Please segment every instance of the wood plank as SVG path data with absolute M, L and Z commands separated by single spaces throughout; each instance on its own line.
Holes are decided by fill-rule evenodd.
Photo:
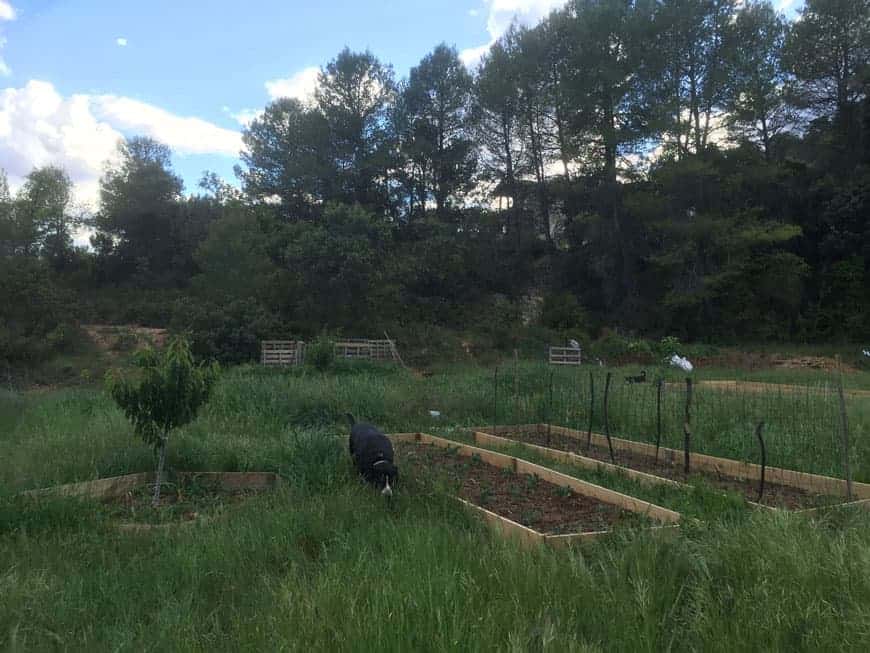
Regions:
M 459 454 L 470 457 L 475 455 L 488 464 L 501 468 L 511 468 L 516 472 L 537 476 L 550 483 L 561 486 L 568 486 L 578 494 L 591 497 L 610 504 L 618 506 L 632 512 L 644 514 L 662 523 L 675 523 L 681 518 L 678 513 L 602 487 L 518 458 L 426 434 L 417 433 L 415 434 L 397 434 L 389 436 L 395 441 L 400 442 L 413 441 L 449 449 L 455 448 Z
M 680 519 L 680 514 L 676 512 L 613 490 L 608 489 L 564 474 L 537 464 L 517 459 L 517 472 L 536 476 L 555 485 L 569 487 L 578 494 L 591 497 L 626 510 L 648 516 L 662 523 L 677 523 Z
M 119 496 L 134 488 L 153 481 L 154 472 L 145 472 L 74 483 L 22 492 L 24 496 L 34 497 L 47 496 L 61 496 L 103 498 Z
M 155 472 L 143 472 L 119 476 L 68 484 L 23 492 L 24 496 L 34 497 L 47 496 L 73 496 L 99 498 L 110 498 L 124 495 L 128 491 L 154 481 Z M 228 490 L 250 489 L 261 490 L 274 488 L 281 479 L 277 474 L 269 472 L 194 472 L 182 471 L 175 474 L 177 479 L 201 479 L 207 482 L 215 483 Z
M 636 481 L 646 486 L 665 485 L 676 487 L 687 487 L 683 483 L 662 477 L 586 457 L 575 453 L 553 449 L 538 445 L 504 438 L 479 431 L 475 431 L 474 436 L 476 442 L 484 446 L 491 446 L 506 447 L 516 445 L 522 446 L 555 461 L 592 470 L 618 474 Z
M 792 470 L 768 466 L 765 471 L 765 479 L 772 483 L 800 488 L 817 494 L 841 496 L 846 496 L 846 481 L 842 479 Z M 737 478 L 754 481 L 760 480 L 761 467 L 757 464 L 703 454 L 692 453 L 691 457 L 692 463 L 696 468 Z M 648 456 L 655 456 L 655 445 L 612 437 L 611 439 L 615 451 L 629 451 Z M 573 429 L 552 425 L 551 432 L 585 441 L 586 434 Z M 860 499 L 870 499 L 870 483 L 853 482 L 853 494 Z M 670 463 L 679 459 L 684 455 L 682 451 L 661 446 L 659 456 Z M 593 432 L 592 437 L 593 444 L 600 447 L 607 446 L 606 436 Z
M 539 545 L 544 542 L 547 536 L 534 530 L 488 510 L 478 505 L 457 497 L 456 500 L 482 517 L 487 524 L 502 536 L 515 539 L 526 548 L 532 548 Z

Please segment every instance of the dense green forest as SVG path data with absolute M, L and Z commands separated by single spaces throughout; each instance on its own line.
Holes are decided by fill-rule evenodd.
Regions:
M 234 362 L 254 357 L 260 337 L 313 336 L 325 330 L 359 336 L 390 334 L 434 343 L 442 333 L 482 332 L 495 347 L 512 348 L 519 326 L 594 338 L 606 329 L 656 337 L 671 335 L 692 341 L 858 341 L 870 337 L 870 97 L 870 2 L 866 0 L 810 0 L 792 23 L 766 2 L 722 0 L 575 0 L 533 28 L 514 27 L 493 45 L 474 72 L 467 70 L 452 47 L 439 44 L 402 80 L 371 52 L 343 51 L 322 67 L 314 100 L 278 99 L 245 129 L 236 187 L 207 172 L 197 190 L 185 192 L 166 145 L 138 136 L 121 143 L 118 163 L 104 170 L 97 211 L 77 210 L 69 175 L 54 166 L 35 169 L 14 196 L 0 178 L 0 361 L 13 366 L 43 359 L 70 345 L 79 321 L 133 322 L 190 331 L 200 354 Z M 90 248 L 74 247 L 73 236 L 81 228 L 91 229 Z

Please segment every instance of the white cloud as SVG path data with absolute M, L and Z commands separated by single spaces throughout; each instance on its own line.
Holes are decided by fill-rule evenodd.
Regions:
M 308 67 L 301 70 L 288 78 L 270 80 L 265 83 L 266 90 L 272 100 L 284 97 L 295 98 L 304 102 L 309 102 L 313 100 L 315 90 L 320 69 L 317 67 Z
M 114 126 L 124 131 L 152 137 L 168 145 L 179 154 L 217 154 L 229 156 L 237 156 L 242 147 L 241 136 L 239 132 L 222 128 L 199 118 L 178 116 L 158 107 L 128 97 L 109 95 L 91 96 L 91 102 L 96 114 Z
M 479 14 L 479 10 L 474 8 L 469 10 L 468 11 L 468 15 L 472 17 L 477 17 Z
M 76 185 L 76 199 L 95 206 L 98 195 L 98 181 L 105 163 L 116 157 L 118 143 L 127 135 L 148 135 L 164 142 L 180 154 L 213 154 L 236 157 L 242 145 L 239 133 L 218 127 L 201 119 L 181 117 L 140 101 L 118 96 L 77 94 L 64 98 L 50 82 L 31 80 L 21 88 L 0 89 L 0 167 L 7 171 L 11 187 L 17 188 L 32 168 L 51 164 L 63 167 Z
M 776 6 L 776 12 L 786 12 L 792 8 L 796 3 L 797 0 L 780 0 Z
M 121 47 L 125 47 L 128 45 L 128 41 L 126 38 L 122 37 L 118 37 L 116 40 L 116 44 Z
M 459 53 L 459 57 L 463 64 L 468 68 L 474 67 L 488 51 L 492 45 L 492 42 L 477 47 L 465 49 Z
M 96 185 L 104 162 L 114 156 L 121 133 L 108 124 L 97 120 L 92 114 L 88 97 L 84 95 L 75 95 L 64 99 L 50 83 L 33 80 L 20 89 L 8 88 L 0 91 L 0 166 L 8 172 L 11 186 L 16 187 L 33 168 L 50 164 L 62 166 L 76 184 L 79 199 L 94 202 L 97 196 Z
M 490 36 L 490 40 L 487 44 L 463 50 L 460 54 L 461 60 L 469 67 L 475 65 L 497 39 L 506 32 L 514 20 L 523 25 L 532 26 L 538 23 L 552 11 L 565 5 L 565 0 L 486 0 L 489 7 L 487 19 L 487 30 Z
M 7 21 L 15 20 L 16 16 L 16 12 L 10 3 L 5 0 L 0 0 L 0 20 Z
M 247 127 L 256 119 L 263 115 L 264 111 L 263 109 L 250 109 L 246 108 L 236 112 L 232 112 L 227 108 L 226 112 L 243 127 Z

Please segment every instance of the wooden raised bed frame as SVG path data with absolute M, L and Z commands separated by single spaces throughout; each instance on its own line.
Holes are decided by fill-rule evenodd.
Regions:
M 477 456 L 487 464 L 504 469 L 510 469 L 516 473 L 533 475 L 552 484 L 569 488 L 578 494 L 588 496 L 631 512 L 643 514 L 664 525 L 649 529 L 655 531 L 675 528 L 681 517 L 679 513 L 655 505 L 572 477 L 524 460 L 503 454 L 422 433 L 390 434 L 393 443 L 404 442 L 434 445 L 446 449 L 453 449 L 460 455 L 468 457 Z M 611 533 L 611 530 L 560 535 L 548 535 L 527 527 L 458 497 L 458 501 L 482 516 L 487 523 L 502 536 L 518 540 L 524 546 L 531 547 L 541 544 L 559 547 L 591 541 Z
M 581 455 L 495 435 L 525 429 L 537 429 L 540 434 L 549 426 L 545 424 L 525 424 L 512 426 L 483 427 L 472 429 L 476 443 L 486 446 L 523 446 L 553 460 L 589 469 L 621 474 L 645 485 L 669 485 L 677 487 L 689 487 L 681 482 L 590 458 Z M 798 488 L 814 494 L 847 497 L 846 480 L 825 476 L 768 466 L 765 469 L 765 482 Z M 755 482 L 760 481 L 761 466 L 752 463 L 691 452 L 691 463 L 693 468 Z M 870 509 L 870 483 L 852 482 L 853 501 L 819 508 L 811 508 L 788 511 L 799 513 L 812 513 L 833 507 L 856 506 Z M 611 437 L 614 452 L 625 451 L 651 457 L 655 457 L 655 445 Z M 588 434 L 576 430 L 549 424 L 551 433 L 585 441 Z M 660 447 L 658 456 L 664 461 L 671 463 L 683 461 L 683 450 Z M 591 443 L 597 447 L 607 447 L 607 440 L 604 435 L 593 433 Z M 749 501 L 752 506 L 773 510 L 781 509 Z
M 155 472 L 144 472 L 68 484 L 27 491 L 21 494 L 33 498 L 52 496 L 80 497 L 104 499 L 122 497 L 129 491 L 155 480 Z M 218 485 L 225 490 L 272 490 L 278 485 L 280 478 L 277 474 L 269 472 L 201 472 L 183 471 L 174 473 L 173 478 L 177 480 L 203 480 Z M 198 519 L 189 521 L 174 522 L 162 524 L 124 523 L 118 524 L 118 529 L 127 532 L 145 532 L 155 530 L 162 530 L 177 526 L 206 523 L 209 519 Z

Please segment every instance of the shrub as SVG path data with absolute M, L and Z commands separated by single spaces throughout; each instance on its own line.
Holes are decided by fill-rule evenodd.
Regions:
M 566 292 L 546 296 L 541 310 L 541 321 L 543 325 L 552 329 L 565 330 L 574 330 L 587 331 L 588 325 L 588 319 L 585 311 L 575 296 Z
M 335 345 L 334 341 L 322 335 L 310 344 L 306 346 L 305 353 L 305 363 L 322 372 L 326 371 L 333 367 L 336 359 L 335 352 Z
M 190 337 L 192 350 L 197 357 L 215 360 L 224 363 L 241 363 L 257 360 L 260 353 L 260 341 L 266 339 L 280 339 L 287 331 L 279 319 L 253 299 L 240 299 L 221 304 L 199 299 L 186 299 L 176 302 L 171 328 L 174 332 L 185 333 Z

